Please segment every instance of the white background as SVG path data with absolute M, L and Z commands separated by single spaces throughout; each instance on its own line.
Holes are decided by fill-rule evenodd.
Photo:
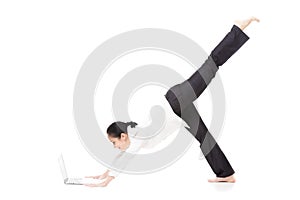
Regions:
M 298 94 L 300 85 L 298 60 L 299 30 L 299 10 L 296 1 L 235 1 L 231 0 L 223 1 L 163 1 L 159 0 L 143 1 L 111 1 L 51 1 L 47 3 L 40 1 L 1 1 L 0 6 L 0 90 L 1 94 L 0 115 L 0 151 L 1 155 L 0 176 L 1 199 L 15 199 L 19 198 L 44 199 L 70 198 L 75 199 L 119 199 L 123 198 L 138 199 L 176 198 L 197 199 L 236 199 L 275 198 L 298 199 L 299 173 L 300 166 L 298 153 L 300 98 Z M 219 143 L 236 171 L 235 177 L 238 181 L 234 184 L 209 184 L 206 179 L 215 177 L 205 160 L 199 160 L 199 144 L 195 141 L 188 152 L 175 164 L 159 172 L 145 175 L 132 175 L 122 174 L 105 188 L 90 188 L 83 186 L 67 186 L 63 184 L 57 160 L 58 155 L 63 152 L 70 176 L 96 175 L 106 171 L 104 167 L 92 158 L 83 147 L 77 134 L 72 111 L 74 85 L 81 66 L 87 57 L 99 44 L 120 33 L 139 28 L 160 28 L 169 29 L 183 34 L 200 44 L 207 52 L 211 51 L 230 29 L 234 20 L 246 18 L 253 15 L 259 17 L 261 22 L 252 25 L 245 31 L 252 39 L 219 70 L 224 85 L 226 97 L 226 119 Z M 205 92 L 198 105 L 209 112 L 201 112 L 208 125 L 210 120 L 209 93 Z M 136 104 L 137 110 L 143 105 Z M 101 113 L 110 117 L 111 113 Z

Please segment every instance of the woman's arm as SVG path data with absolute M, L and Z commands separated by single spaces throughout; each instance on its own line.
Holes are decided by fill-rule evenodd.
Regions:
M 109 176 L 111 176 L 115 178 L 126 168 L 129 163 L 134 157 L 139 150 L 140 150 L 142 146 L 138 145 L 137 144 L 136 148 L 130 150 L 130 152 L 126 152 L 124 151 L 119 154 L 113 161 L 111 165 L 111 169 L 109 171 Z M 134 141 L 131 141 L 131 145 L 133 145 L 132 142 Z
M 123 171 L 131 160 L 132 160 L 135 155 L 135 153 L 141 148 L 136 148 L 134 152 L 128 153 L 127 153 L 123 151 L 118 154 L 113 160 L 111 166 L 112 169 L 107 169 L 106 172 L 101 175 L 95 176 L 89 176 L 86 178 L 93 178 L 100 179 L 104 179 L 104 181 L 98 184 L 85 184 L 86 186 L 93 187 L 105 187 Z M 116 169 L 118 170 L 113 170 Z
M 109 170 L 106 170 L 102 175 L 90 176 L 85 176 L 85 178 L 101 179 L 102 179 L 106 178 L 109 174 Z

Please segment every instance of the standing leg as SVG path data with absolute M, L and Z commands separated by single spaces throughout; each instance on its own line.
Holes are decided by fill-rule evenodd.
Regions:
M 200 147 L 206 159 L 216 176 L 220 178 L 226 178 L 231 176 L 234 174 L 234 171 L 226 157 L 220 148 L 202 120 L 194 104 L 190 104 L 184 111 L 181 118 L 191 127 L 186 129 L 200 142 Z M 232 176 L 230 182 L 234 182 L 234 178 Z

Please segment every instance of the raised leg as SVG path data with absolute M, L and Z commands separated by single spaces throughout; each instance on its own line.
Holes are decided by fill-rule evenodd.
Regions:
M 165 96 L 169 102 L 176 96 L 180 108 L 175 108 L 179 114 L 183 110 L 199 97 L 209 84 L 215 76 L 220 66 L 226 62 L 249 38 L 237 25 L 233 25 L 230 31 L 223 39 L 215 48 L 207 59 L 196 72 L 193 73 L 188 79 L 181 83 L 174 86 L 169 89 Z
M 230 32 L 226 35 L 223 39 L 214 49 L 211 53 L 211 55 L 213 59 L 218 67 L 222 65 L 243 45 L 244 45 L 249 38 L 237 25 L 233 25 Z

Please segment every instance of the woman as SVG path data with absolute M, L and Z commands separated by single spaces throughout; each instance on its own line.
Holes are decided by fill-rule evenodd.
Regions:
M 189 128 L 187 128 L 190 133 L 194 135 L 201 145 L 200 147 L 213 171 L 216 175 L 216 178 L 207 180 L 210 182 L 227 182 L 234 183 L 235 179 L 233 175 L 235 173 L 233 169 L 222 151 L 206 127 L 193 103 L 202 93 L 214 77 L 220 66 L 224 64 L 249 38 L 244 32 L 244 30 L 251 22 L 255 21 L 260 22 L 257 18 L 253 17 L 248 19 L 240 21 L 236 21 L 231 30 L 215 48 L 201 67 L 188 79 L 181 83 L 176 85 L 169 89 L 165 96 L 169 105 L 173 112 L 185 122 Z M 134 131 L 137 123 L 133 122 L 123 123 L 125 122 L 113 122 L 107 129 L 108 139 L 112 142 L 115 148 L 119 148 L 123 152 L 127 152 L 136 153 L 139 149 L 151 146 L 152 147 L 164 139 L 169 136 L 169 134 L 179 127 L 175 125 L 179 122 L 174 119 L 166 122 L 166 131 L 158 137 L 155 137 L 148 141 L 136 139 Z M 86 185 L 91 187 L 106 186 L 118 175 L 118 172 L 111 170 L 107 170 L 104 174 L 97 176 L 89 176 L 89 178 L 101 179 L 105 179 L 101 184 L 92 184 Z M 121 166 L 126 166 L 126 164 L 131 158 L 122 158 L 122 152 L 116 159 L 114 163 L 117 164 L 121 160 Z

